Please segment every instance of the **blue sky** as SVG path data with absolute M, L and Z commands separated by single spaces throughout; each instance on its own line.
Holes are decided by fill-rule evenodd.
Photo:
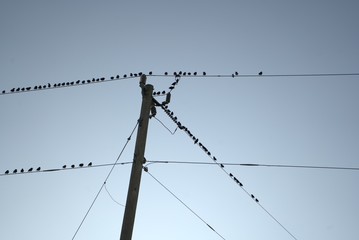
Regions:
M 341 73 L 357 73 L 359 58 L 358 2 L 354 1 L 176 1 L 16 1 L 3 0 L 0 4 L 0 64 L 1 68 L 0 91 L 18 87 L 60 83 L 139 72 L 159 74 L 176 71 L 203 72 L 210 74 L 257 74 L 260 70 L 265 74 Z M 359 144 L 358 76 L 308 77 L 261 77 L 218 78 L 212 77 L 182 78 L 173 93 L 169 107 L 186 127 L 191 130 L 220 162 L 358 167 Z M 40 166 L 44 169 L 60 168 L 67 165 L 92 162 L 96 165 L 114 162 L 139 118 L 141 94 L 137 78 L 74 87 L 0 95 L 1 123 L 0 144 L 1 148 L 0 173 L 10 170 Z M 270 213 L 298 239 L 356 239 L 358 235 L 359 197 L 357 186 L 359 176 L 357 171 L 226 166 L 227 171 L 233 173 Z M 1 176 L 0 223 L 1 239 L 71 239 L 110 169 L 105 167 Z M 150 164 L 149 171 L 226 239 L 294 239 L 215 165 Z M 221 239 L 175 199 L 147 174 L 143 173 L 133 239 Z M 181 130 L 172 135 L 153 118 L 149 125 L 146 153 L 147 160 L 212 162 Z M 113 201 L 106 191 L 102 191 L 75 239 L 119 239 L 124 209 Z M 131 165 L 118 165 L 107 182 L 107 188 L 116 201 L 125 204 Z M 148 80 L 158 91 L 167 89 L 175 78 L 151 76 Z M 124 162 L 132 161 L 135 139 L 135 133 L 119 161 Z M 157 117 L 171 130 L 177 128 L 159 108 Z

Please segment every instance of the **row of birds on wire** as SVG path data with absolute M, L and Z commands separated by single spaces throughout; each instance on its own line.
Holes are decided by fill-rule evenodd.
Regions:
M 61 170 L 59 169 L 54 169 L 46 170 L 42 170 L 41 167 L 34 168 L 32 167 L 27 170 L 26 170 L 23 168 L 19 170 L 17 169 L 12 170 L 14 171 L 6 170 L 3 175 L 15 174 L 24 173 L 38 172 L 43 171 L 43 172 L 54 171 Z M 93 163 L 91 162 L 90 162 L 86 165 L 83 163 L 81 163 L 77 165 L 73 164 L 69 166 L 65 165 L 62 166 L 62 169 L 70 169 L 79 168 L 88 167 L 92 167 Z
M 125 74 L 121 76 L 118 74 L 111 77 L 107 79 L 105 77 L 95 78 L 84 80 L 79 80 L 73 81 L 63 82 L 52 84 L 51 83 L 36 85 L 32 87 L 30 86 L 14 87 L 9 90 L 2 90 L 1 94 L 7 94 L 23 92 L 43 90 L 57 88 L 67 87 L 80 85 L 96 83 L 100 82 L 109 81 L 119 80 L 129 78 L 135 78 L 140 76 L 144 73 L 140 72 L 136 73 Z M 193 72 L 177 71 L 172 74 L 168 72 L 165 72 L 161 75 L 155 75 L 156 76 L 173 76 L 177 77 L 186 76 L 205 76 L 208 74 L 204 71 L 201 73 Z M 233 77 L 240 75 L 237 71 L 233 73 L 230 75 Z M 147 75 L 154 75 L 153 72 L 151 70 Z M 262 75 L 264 73 L 259 71 L 258 75 Z M 164 94 L 160 92 L 156 92 L 157 95 Z
M 247 190 L 244 189 L 242 182 L 239 181 L 232 173 L 228 172 L 224 169 L 225 167 L 224 165 L 218 162 L 216 157 L 212 155 L 208 148 L 203 145 L 196 136 L 194 136 L 192 132 L 180 122 L 176 116 L 175 116 L 173 111 L 169 110 L 167 105 L 161 105 L 161 107 L 165 112 L 172 120 L 178 127 L 180 129 L 184 131 L 191 139 L 194 143 L 194 144 L 199 146 L 219 167 L 237 184 L 256 202 L 258 203 L 259 201 L 253 194 L 249 194 Z

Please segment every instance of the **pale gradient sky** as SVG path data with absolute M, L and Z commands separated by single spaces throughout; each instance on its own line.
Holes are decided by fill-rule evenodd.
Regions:
M 257 74 L 260 70 L 266 74 L 337 73 L 359 73 L 359 3 L 353 0 L 341 1 L 233 1 L 47 1 L 1 0 L 0 5 L 0 91 L 17 87 L 82 80 L 138 72 L 162 74 L 166 71 L 205 71 L 209 74 Z M 326 77 L 182 78 L 172 95 L 170 106 L 182 123 L 191 130 L 220 162 L 359 167 L 359 76 Z M 113 163 L 124 145 L 139 116 L 141 95 L 137 79 L 25 93 L 0 95 L 1 124 L 0 129 L 0 175 L 9 170 L 42 166 L 43 170 L 67 165 L 92 162 L 96 164 Z M 358 171 L 226 166 L 226 170 L 234 174 L 271 214 L 277 218 L 298 240 L 336 239 L 357 240 L 359 216 Z M 5 176 L 0 176 L 0 239 L 64 240 L 71 239 L 110 169 L 110 167 Z M 150 164 L 148 170 L 227 240 L 255 240 L 270 239 L 283 240 L 293 239 L 229 178 L 215 165 L 182 165 Z M 177 201 L 147 174 L 143 173 L 133 240 L 221 239 Z M 181 130 L 172 135 L 155 120 L 150 120 L 146 152 L 147 160 L 195 161 L 212 162 Z M 124 209 L 113 201 L 103 190 L 75 239 L 80 240 L 119 239 Z M 107 188 L 118 202 L 125 204 L 131 165 L 116 166 L 107 183 Z M 158 90 L 164 90 L 173 82 L 173 78 L 148 77 L 148 82 Z M 119 162 L 132 161 L 135 138 L 135 133 Z M 173 131 L 176 127 L 159 108 L 158 117 Z

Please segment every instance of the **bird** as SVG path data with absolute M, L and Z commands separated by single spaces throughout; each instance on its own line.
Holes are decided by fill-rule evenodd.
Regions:
M 35 170 L 40 171 L 41 169 L 41 167 L 39 167 Z
M 166 91 L 162 91 L 162 94 L 166 94 Z
M 87 80 L 87 83 L 91 83 L 91 80 Z
M 81 163 L 80 162 L 79 167 L 83 167 L 84 165 L 85 164 Z
M 233 177 L 233 174 L 231 173 L 228 174 L 230 175 L 228 176 Z
M 48 88 L 51 88 L 51 84 L 49 82 L 48 84 Z
M 182 71 L 179 71 L 178 75 L 182 75 Z
M 33 170 L 33 168 L 29 168 L 28 172 L 32 172 Z
M 85 84 L 87 82 L 84 80 L 80 83 Z
M 213 155 L 213 160 L 216 161 L 217 161 L 216 157 L 214 156 Z
M 177 73 L 175 72 L 174 71 L 173 75 L 177 76 Z
M 128 76 L 125 74 L 124 73 L 123 78 L 126 78 Z
M 251 197 L 254 199 L 255 198 L 253 194 L 251 194 Z
M 9 91 L 14 92 L 15 90 L 15 88 L 13 88 Z
M 22 174 L 24 171 L 23 167 L 20 171 Z
M 222 164 L 220 164 L 221 168 L 224 168 L 224 165 Z
M 17 88 L 16 90 L 17 92 L 20 91 L 20 88 Z
M 25 90 L 24 86 L 22 89 L 21 87 L 21 91 L 25 91 Z
M 206 76 L 206 72 L 203 72 L 203 76 Z
M 64 169 L 68 166 L 65 165 L 63 165 L 62 168 Z
M 80 82 L 80 80 L 78 80 L 77 79 L 76 84 L 79 84 Z
M 13 172 L 13 173 L 17 173 L 17 169 L 16 168 Z
M 133 77 L 133 73 L 130 73 L 130 77 Z
M 255 201 L 258 203 L 259 201 L 256 197 Z
M 103 77 L 99 79 L 102 81 L 104 81 L 106 79 Z
M 190 76 L 191 74 L 191 72 L 186 73 Z
M 194 144 L 197 144 L 199 140 L 198 137 L 194 142 Z
M 71 168 L 75 168 L 75 165 L 71 165 Z
M 114 77 L 112 76 L 109 78 L 112 80 L 114 80 Z
M 118 75 L 116 75 L 116 79 L 119 79 L 121 77 Z
M 152 75 L 152 71 L 151 72 L 150 70 L 149 75 Z
M 2 94 L 5 94 L 7 92 L 4 90 L 3 89 Z
M 168 72 L 166 72 L 163 74 L 167 76 L 168 74 Z
M 9 170 L 7 170 L 6 169 L 5 174 L 9 174 Z
M 262 71 L 261 71 L 257 74 L 261 76 L 263 73 Z
M 238 76 L 238 72 L 236 70 L 235 75 Z
M 92 162 L 91 161 L 88 165 L 88 166 L 92 166 Z
M 231 78 L 234 78 L 234 74 L 230 75 L 233 77 Z
M 194 72 L 193 75 L 196 76 L 197 74 L 197 72 Z
M 27 87 L 26 89 L 27 91 L 31 90 L 31 87 Z

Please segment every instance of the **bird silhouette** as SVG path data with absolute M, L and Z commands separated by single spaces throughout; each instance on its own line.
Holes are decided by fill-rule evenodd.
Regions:
M 152 75 L 152 71 L 151 72 L 150 70 L 149 75 Z
M 41 169 L 41 167 L 39 167 L 35 170 L 40 171 Z
M 24 171 L 23 167 L 20 171 L 22 174 Z
M 63 165 L 62 168 L 65 169 L 66 167 L 66 165 Z
M 177 74 L 182 75 L 182 71 L 181 71 Z
M 88 166 L 92 166 L 92 162 L 91 161 L 88 165 Z
M 163 74 L 167 76 L 168 74 L 168 72 L 166 72 Z
M 13 172 L 13 173 L 17 173 L 17 169 L 16 168 Z
M 4 90 L 3 89 L 2 94 L 5 94 L 7 92 Z
M 130 73 L 130 77 L 133 77 L 133 73 Z
M 31 90 L 31 87 L 27 87 L 26 89 L 27 91 Z
M 79 167 L 83 167 L 84 165 L 85 164 L 81 163 L 80 162 Z
M 235 75 L 238 76 L 238 72 L 236 70 Z
M 104 81 L 106 79 L 103 77 L 99 79 L 102 81 Z
M 28 172 L 32 172 L 33 170 L 33 168 L 29 168 Z
M 82 81 L 78 80 L 77 79 L 76 84 L 78 84 Z
M 20 88 L 17 88 L 16 90 L 17 92 L 20 91 Z
M 258 203 L 259 201 L 256 197 L 255 201 Z
M 48 84 L 48 88 L 51 88 L 51 84 L 49 82 Z
M 230 177 L 233 177 L 233 174 L 231 173 L 229 173 Z
M 230 75 L 233 77 L 231 78 L 234 78 L 234 74 Z
M 118 75 L 116 75 L 116 79 L 119 79 L 121 77 Z
M 194 142 L 194 144 L 197 144 L 199 140 L 198 137 Z
M 257 74 L 261 76 L 263 73 L 262 71 L 261 71 Z
M 75 165 L 71 165 L 71 168 L 75 168 Z
M 251 197 L 254 199 L 255 198 L 253 194 L 251 194 Z
M 219 165 L 221 166 L 219 167 L 224 168 L 224 165 L 222 164 Z
M 193 75 L 196 76 L 197 74 L 197 72 L 194 72 Z
M 109 78 L 112 80 L 114 80 L 114 77 L 112 76 Z
M 125 74 L 124 73 L 123 78 L 126 78 L 128 76 Z
M 22 89 L 21 87 L 21 91 L 25 91 L 25 90 L 24 86 Z
M 6 169 L 5 174 L 9 174 L 9 170 L 7 170 Z
M 9 91 L 14 92 L 15 90 L 15 88 L 13 88 Z
M 166 92 L 164 91 L 162 91 L 162 94 L 166 94 Z
M 214 156 L 213 155 L 213 160 L 216 161 L 217 161 L 216 157 Z
M 206 72 L 203 72 L 203 76 L 206 76 Z
M 85 84 L 87 82 L 84 80 L 80 83 Z
M 174 71 L 173 75 L 177 76 L 177 73 L 175 72 Z
M 91 80 L 87 80 L 87 83 L 91 83 Z

